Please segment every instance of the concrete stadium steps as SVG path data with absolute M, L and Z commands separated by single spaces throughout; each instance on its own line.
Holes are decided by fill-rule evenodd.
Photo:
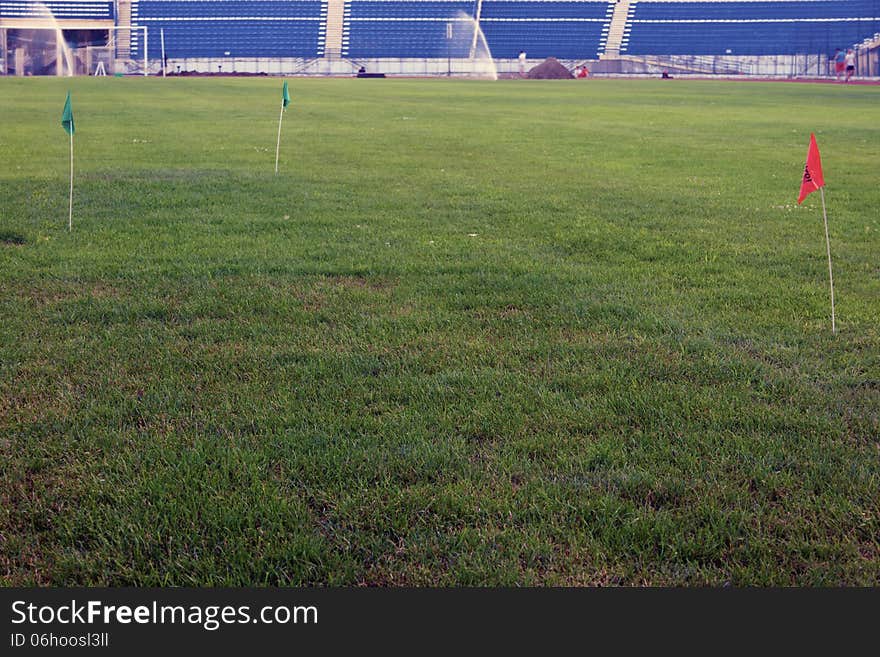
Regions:
M 327 4 L 325 37 L 324 52 L 324 57 L 328 59 L 338 59 L 342 56 L 343 42 L 343 32 L 345 5 L 345 0 L 328 0 Z
M 120 59 L 129 59 L 131 55 L 131 19 L 132 13 L 131 0 L 117 0 L 117 27 L 126 29 L 117 29 L 115 35 L 116 53 L 116 57 Z
M 619 0 L 615 5 L 612 17 L 604 44 L 603 52 L 599 58 L 614 57 L 619 56 L 621 46 L 629 19 L 631 0 Z

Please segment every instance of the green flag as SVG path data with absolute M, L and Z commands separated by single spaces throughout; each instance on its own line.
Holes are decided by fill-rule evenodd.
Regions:
M 282 100 L 282 104 L 285 109 L 290 103 L 291 99 L 288 88 L 288 83 L 286 80 L 283 85 Z
M 69 135 L 73 135 L 75 131 L 74 120 L 71 103 L 71 96 L 69 90 L 67 96 L 64 106 L 61 123 L 65 130 Z

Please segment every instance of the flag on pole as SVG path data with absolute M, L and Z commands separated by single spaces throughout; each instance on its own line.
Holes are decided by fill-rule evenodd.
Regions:
M 74 119 L 73 115 L 70 92 L 68 91 L 63 110 L 61 124 L 67 133 L 72 136 L 75 131 Z
M 798 204 L 801 204 L 806 197 L 811 193 L 820 189 L 825 184 L 822 169 L 820 155 L 816 142 L 815 135 L 811 133 L 807 157 L 798 200 Z
M 75 130 L 70 91 L 68 91 L 63 110 L 61 124 L 69 136 L 70 152 L 70 175 L 69 198 L 69 230 L 72 230 L 72 213 L 73 191 L 73 167 L 74 163 L 73 154 L 73 138 Z
M 288 82 L 285 80 L 283 84 L 282 95 L 282 100 L 278 128 L 278 134 L 276 146 L 275 173 L 277 176 L 280 150 L 281 127 L 285 108 L 290 104 L 291 100 L 288 87 Z
M 798 202 L 799 205 L 810 193 L 819 190 L 821 195 L 828 262 L 831 306 L 832 333 L 836 333 L 836 324 L 833 276 L 827 213 L 824 192 L 825 185 L 819 150 L 816 142 L 815 135 L 811 132 L 806 162 L 804 170 Z

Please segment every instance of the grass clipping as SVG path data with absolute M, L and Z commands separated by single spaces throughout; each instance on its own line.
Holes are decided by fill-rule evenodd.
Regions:
M 527 78 L 532 79 L 572 79 L 573 77 L 570 71 L 555 58 L 549 57 L 537 66 L 529 70 L 527 74 Z

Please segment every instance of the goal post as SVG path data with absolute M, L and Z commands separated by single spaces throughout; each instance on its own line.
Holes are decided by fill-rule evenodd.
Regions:
M 149 67 L 158 63 L 156 57 L 150 62 L 148 50 L 148 30 L 146 26 L 130 26 L 114 25 L 99 21 L 78 23 L 72 20 L 59 23 L 38 18 L 20 21 L 20 27 L 10 28 L 4 23 L 0 29 L 0 74 L 9 74 L 17 76 L 38 75 L 70 76 L 119 75 L 147 75 L 157 71 Z
M 106 44 L 91 43 L 72 49 L 79 64 L 77 72 L 93 76 L 100 70 L 108 74 L 146 75 L 150 74 L 148 54 L 148 30 L 146 26 L 136 26 L 117 26 L 101 28 L 107 32 Z

